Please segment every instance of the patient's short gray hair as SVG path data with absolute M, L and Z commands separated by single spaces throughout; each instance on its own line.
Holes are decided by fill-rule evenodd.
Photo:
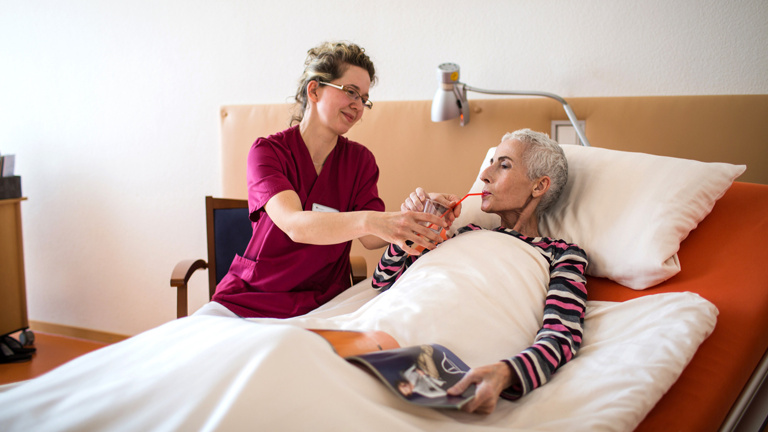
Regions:
M 568 162 L 560 145 L 546 134 L 528 129 L 521 129 L 504 135 L 502 141 L 516 139 L 528 146 L 524 151 L 523 160 L 527 168 L 528 178 L 532 180 L 545 176 L 550 177 L 551 182 L 549 190 L 543 196 L 539 204 L 538 215 L 544 214 L 560 196 L 568 178 Z

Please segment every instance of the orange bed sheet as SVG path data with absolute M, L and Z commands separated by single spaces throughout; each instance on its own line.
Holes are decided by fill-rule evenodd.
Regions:
M 715 304 L 719 310 L 718 322 L 713 333 L 700 347 L 693 359 L 678 380 L 639 426 L 637 431 L 679 430 L 704 431 L 717 431 L 768 347 L 768 279 L 765 275 L 766 271 L 765 247 L 768 243 L 768 186 L 748 183 L 736 182 L 718 202 L 712 211 L 684 241 L 678 254 L 682 271 L 667 281 L 653 288 L 642 291 L 634 291 L 603 278 L 590 278 L 588 282 L 590 300 L 622 301 L 642 296 L 667 292 L 695 292 Z

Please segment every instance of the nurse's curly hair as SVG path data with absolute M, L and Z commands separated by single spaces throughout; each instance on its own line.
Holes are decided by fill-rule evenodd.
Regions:
M 349 66 L 358 66 L 367 71 L 372 84 L 376 83 L 375 69 L 373 63 L 363 48 L 353 43 L 343 42 L 326 42 L 309 50 L 305 63 L 305 69 L 299 81 L 299 85 L 295 97 L 296 104 L 290 124 L 298 123 L 302 121 L 308 102 L 307 87 L 310 81 L 330 82 L 342 76 Z

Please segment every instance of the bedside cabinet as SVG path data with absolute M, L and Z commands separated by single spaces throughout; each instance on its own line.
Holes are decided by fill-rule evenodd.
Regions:
M 21 202 L 27 198 L 18 198 L 14 199 L 0 199 L 0 336 L 29 328 L 27 313 L 25 275 L 23 251 L 21 210 Z

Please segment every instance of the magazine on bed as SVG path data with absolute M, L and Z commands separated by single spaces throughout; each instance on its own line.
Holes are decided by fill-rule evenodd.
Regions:
M 391 391 L 409 402 L 426 407 L 459 409 L 474 397 L 475 389 L 474 385 L 467 389 L 462 395 L 456 396 L 447 395 L 446 391 L 460 380 L 470 368 L 450 350 L 438 344 L 430 344 L 378 351 L 346 357 L 347 361 L 360 365 L 380 379 Z
M 379 379 L 396 394 L 411 403 L 434 408 L 446 408 L 459 409 L 474 397 L 475 385 L 470 386 L 461 396 L 448 396 L 445 391 L 459 381 L 470 368 L 452 352 L 444 346 L 436 344 L 415 346 L 402 348 L 392 336 L 382 331 L 360 331 L 317 329 L 308 329 L 325 338 L 337 354 L 352 363 L 360 366 Z

